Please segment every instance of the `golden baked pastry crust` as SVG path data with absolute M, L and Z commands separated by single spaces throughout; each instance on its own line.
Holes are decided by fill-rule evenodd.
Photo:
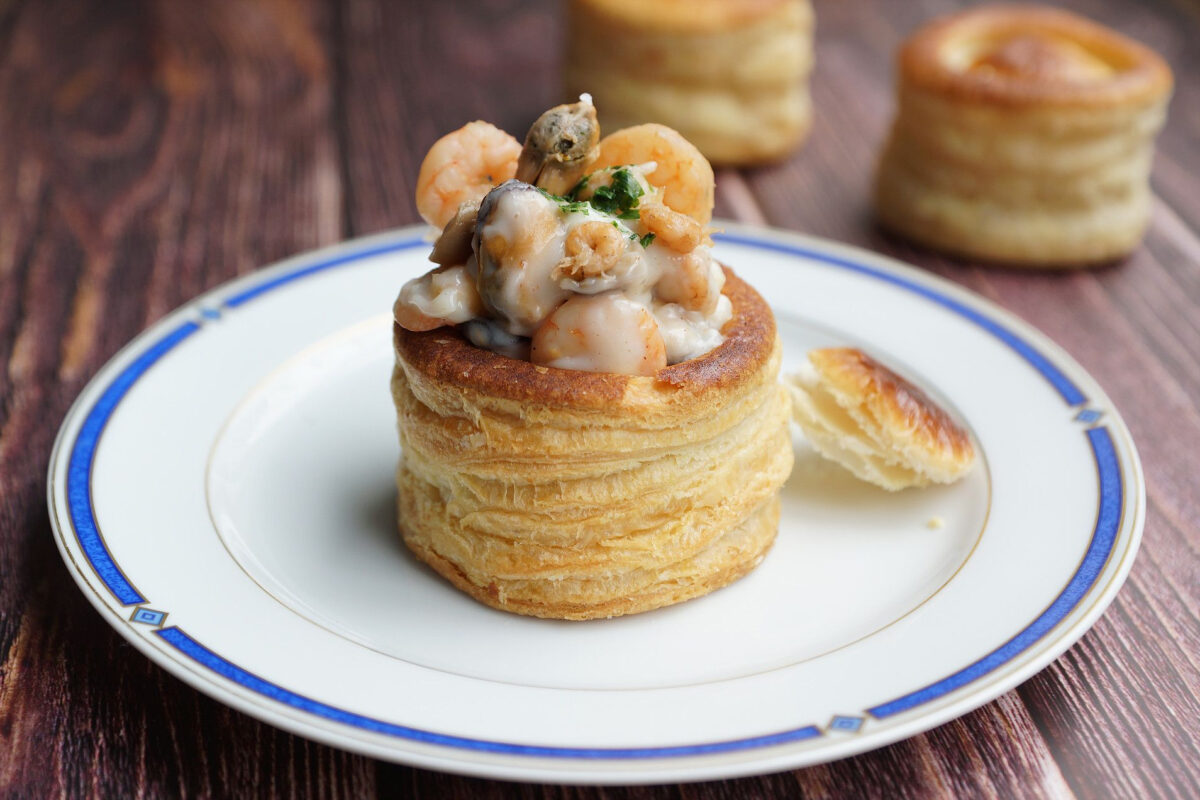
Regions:
M 802 141 L 811 127 L 811 103 L 807 81 L 813 65 L 813 15 L 808 0 L 666 0 L 644 3 L 618 2 L 614 0 L 571 0 L 564 84 L 568 93 L 590 92 L 596 99 L 603 129 L 612 130 L 655 121 L 677 129 L 715 163 L 746 164 L 774 160 L 786 155 Z
M 903 80 L 908 86 L 971 102 L 991 103 L 1007 106 L 1119 106 L 1155 103 L 1171 92 L 1172 74 L 1162 58 L 1142 44 L 1082 17 L 1054 8 L 1032 5 L 982 7 L 941 18 L 925 26 L 904 44 L 897 59 Z
M 899 52 L 898 111 L 876 175 L 875 205 L 882 224 L 916 241 L 953 254 L 1018 266 L 1077 267 L 1113 261 L 1135 249 L 1148 223 L 1151 201 L 1148 179 L 1155 136 L 1163 122 L 1173 79 L 1165 63 L 1149 49 L 1083 18 L 1060 10 L 1031 6 L 982 7 L 934 21 L 915 33 Z
M 638 612 L 702 595 L 743 575 L 761 560 L 774 538 L 778 516 L 778 490 L 791 468 L 788 394 L 777 381 L 781 350 L 770 310 L 758 294 L 727 270 L 726 291 L 734 310 L 722 344 L 704 356 L 663 369 L 653 378 L 559 370 L 514 360 L 472 346 L 448 328 L 418 334 L 395 327 L 396 367 L 391 388 L 400 419 L 399 526 L 409 549 L 455 585 L 486 604 L 513 612 L 553 618 L 584 619 Z
M 856 348 L 826 348 L 809 352 L 810 372 L 788 379 L 793 393 L 795 418 L 819 453 L 843 465 L 861 478 L 890 490 L 939 483 L 951 483 L 964 475 L 972 466 L 976 455 L 969 434 L 946 411 L 919 388 Z

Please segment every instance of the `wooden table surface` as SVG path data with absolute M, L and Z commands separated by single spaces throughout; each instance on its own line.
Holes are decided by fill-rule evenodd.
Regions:
M 956 6 L 952 0 L 819 0 L 814 132 L 802 152 L 777 167 L 718 173 L 717 215 L 851 242 L 923 266 L 1012 310 L 1059 342 L 1105 387 L 1132 429 L 1148 478 L 1148 515 L 1142 549 L 1125 588 L 1095 628 L 1051 667 L 991 704 L 930 732 L 861 756 L 789 773 L 706 784 L 606 789 L 524 785 L 456 777 L 372 760 L 285 734 L 191 690 L 123 642 L 77 591 L 53 544 L 45 502 L 45 471 L 54 435 L 71 401 L 94 372 L 131 336 L 198 292 L 283 257 L 344 239 L 417 221 L 411 194 L 421 157 L 438 135 L 478 117 L 518 133 L 557 99 L 561 6 L 551 0 L 482 0 L 470 3 L 337 0 L 0 0 L 0 472 L 0 794 L 19 797 L 158 796 L 680 798 L 964 796 L 1200 797 L 1200 304 L 1200 5 L 1193 0 L 1071 0 L 1067 5 L 1148 43 L 1172 63 L 1178 86 L 1152 175 L 1158 199 L 1146 243 L 1123 265 L 1086 273 L 1044 274 L 988 269 L 939 257 L 883 235 L 873 225 L 866 197 L 872 165 L 891 112 L 891 56 L 902 37 L 924 19 Z

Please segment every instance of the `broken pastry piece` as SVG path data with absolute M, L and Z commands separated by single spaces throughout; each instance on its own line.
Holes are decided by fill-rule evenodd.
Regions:
M 968 433 L 942 408 L 918 388 L 856 348 L 827 348 L 809 352 L 809 365 L 788 379 L 793 401 L 793 416 L 819 454 L 844 466 L 861 479 L 893 491 L 915 486 L 954 482 L 966 474 L 974 464 L 975 452 Z

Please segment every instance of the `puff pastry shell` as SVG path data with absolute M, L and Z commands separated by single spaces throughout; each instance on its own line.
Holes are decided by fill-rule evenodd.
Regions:
M 1067 267 L 1110 261 L 1129 253 L 1141 240 L 1150 212 L 1149 173 L 1155 136 L 1163 123 L 1173 78 L 1160 56 L 1124 36 L 1068 12 L 1037 6 L 1000 6 L 975 9 L 931 22 L 910 38 L 899 52 L 898 111 L 878 168 L 875 204 L 882 224 L 921 243 L 955 254 L 1017 265 Z
M 657 0 L 633 3 L 620 0 L 572 0 L 570 7 L 565 81 L 568 94 L 591 93 L 596 99 L 603 129 L 614 130 L 648 122 L 659 122 L 679 131 L 711 161 L 732 164 L 754 163 L 783 157 L 801 142 L 809 131 L 812 112 L 807 79 L 813 65 L 813 14 L 808 0 Z
M 779 512 L 778 491 L 792 468 L 788 391 L 777 381 L 781 350 L 770 309 L 754 291 L 728 271 L 725 291 L 733 305 L 733 319 L 724 327 L 725 342 L 704 356 L 660 370 L 654 378 L 549 369 L 472 347 L 453 328 L 414 333 L 396 326 L 392 392 L 398 412 L 402 458 L 397 472 L 399 528 L 409 549 L 454 585 L 489 606 L 532 616 L 568 619 L 608 617 L 644 611 L 699 596 L 737 579 L 759 563 L 775 538 Z

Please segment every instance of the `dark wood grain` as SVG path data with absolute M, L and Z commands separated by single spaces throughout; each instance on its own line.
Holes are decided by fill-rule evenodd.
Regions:
M 867 247 L 919 265 L 1000 303 L 1047 332 L 1098 378 L 1130 425 L 1145 467 L 1149 497 L 1145 541 L 1127 586 L 1095 628 L 1046 671 L 981 709 L 920 736 L 857 757 L 778 775 L 676 786 L 606 788 L 526 785 L 464 778 L 375 761 L 284 734 L 188 689 L 120 640 L 78 593 L 52 543 L 44 502 L 46 462 L 59 421 L 87 378 L 139 330 L 194 294 L 273 260 L 341 239 L 417 221 L 411 192 L 424 150 L 443 132 L 480 117 L 517 133 L 557 97 L 561 8 L 554 0 L 396 3 L 385 0 L 114 0 L 0 0 L 0 435 L 0 794 L 11 796 L 196 796 L 566 798 L 1196 797 L 1200 795 L 1200 140 L 1200 7 L 1194 0 L 1064 0 L 1064 5 L 1143 39 L 1170 60 L 1179 83 L 1152 177 L 1158 197 L 1146 243 L 1122 266 L 1060 276 L 992 269 L 937 256 L 879 232 L 869 211 L 869 177 L 892 110 L 891 57 L 898 42 L 926 18 L 962 5 L 951 0 L 819 0 L 814 131 L 805 148 L 783 164 L 718 174 L 718 215 L 790 228 Z

